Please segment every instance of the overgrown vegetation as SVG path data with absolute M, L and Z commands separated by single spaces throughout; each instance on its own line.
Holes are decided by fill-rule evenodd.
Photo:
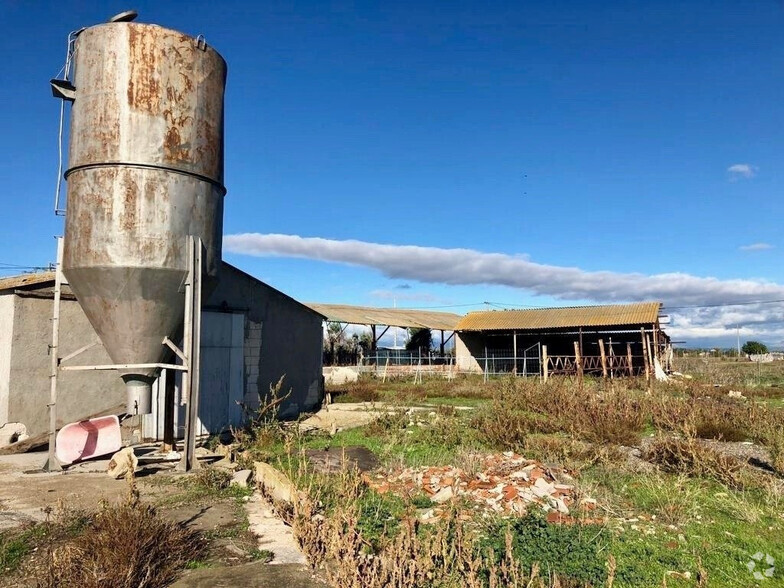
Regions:
M 422 524 L 416 517 L 417 507 L 414 500 L 388 495 L 379 495 L 365 486 L 355 471 L 345 470 L 337 477 L 311 476 L 301 470 L 293 475 L 303 491 L 291 518 L 295 533 L 312 563 L 323 568 L 331 585 L 340 588 L 406 588 L 417 586 L 439 588 L 524 587 L 603 585 L 612 583 L 612 564 L 602 552 L 608 545 L 607 534 L 602 528 L 593 526 L 560 527 L 549 525 L 536 514 L 509 521 L 498 519 L 478 520 L 457 504 L 436 524 Z
M 324 499 L 333 480 L 294 475 L 309 497 L 297 512 L 297 531 L 313 561 L 327 569 L 334 586 L 501 586 L 505 585 L 744 586 L 754 583 L 744 563 L 759 551 L 784 560 L 784 553 L 777 538 L 784 529 L 780 508 L 784 494 L 784 413 L 774 388 L 784 377 L 771 372 L 762 384 L 748 380 L 746 365 L 726 362 L 731 373 L 668 384 L 655 383 L 650 393 L 644 381 L 587 379 L 581 390 L 573 380 L 553 378 L 545 385 L 533 379 L 497 379 L 486 382 L 470 377 L 414 383 L 403 380 L 382 382 L 368 377 L 333 391 L 339 401 L 377 401 L 396 408 L 370 426 L 324 438 L 302 440 L 301 447 L 363 445 L 372 449 L 389 465 L 448 464 L 466 468 L 477 451 L 512 450 L 545 463 L 559 464 L 575 476 L 579 494 L 597 498 L 603 526 L 546 524 L 534 511 L 524 518 L 479 518 L 456 502 L 450 515 L 432 523 L 422 523 L 417 516 L 431 507 L 427 498 L 381 496 L 360 485 L 336 500 Z M 413 405 L 431 411 L 426 423 L 404 407 Z M 778 574 L 767 585 L 784 585 Z M 474 406 L 473 410 L 460 412 L 454 406 Z
M 133 588 L 166 586 L 173 581 L 188 562 L 199 558 L 206 546 L 204 539 L 183 525 L 173 523 L 160 516 L 152 506 L 131 501 L 117 505 L 105 505 L 91 516 L 84 530 L 73 538 L 58 545 L 51 550 L 45 575 L 38 582 L 38 587 Z
M 784 562 L 784 549 L 779 539 L 784 528 L 784 411 L 775 400 L 744 388 L 740 397 L 696 379 L 675 385 L 655 384 L 650 394 L 644 382 L 631 380 L 602 381 L 587 378 L 582 388 L 567 379 L 554 378 L 545 385 L 533 379 L 497 379 L 486 383 L 473 378 L 413 383 L 365 378 L 342 388 L 344 398 L 378 401 L 384 416 L 362 428 L 306 436 L 275 418 L 281 398 L 282 381 L 249 413 L 249 427 L 235 432 L 231 453 L 244 466 L 258 460 L 270 461 L 291 476 L 297 489 L 295 504 L 282 509 L 310 560 L 337 588 L 417 587 L 458 588 L 609 586 L 753 586 L 746 562 L 758 551 Z M 183 567 L 205 565 L 208 541 L 235 541 L 242 527 L 219 529 L 198 537 L 131 498 L 126 503 L 83 516 L 52 540 L 61 523 L 53 522 L 0 536 L 0 563 L 11 571 L 38 548 L 48 559 L 39 586 L 165 586 Z M 422 489 L 406 493 L 381 489 L 347 466 L 336 474 L 315 473 L 305 451 L 355 445 L 371 448 L 388 472 L 416 466 L 455 466 L 474 476 L 481 472 L 481 456 L 511 450 L 567 475 L 577 498 L 596 498 L 595 509 L 581 510 L 575 501 L 569 521 L 550 522 L 536 505 L 523 516 L 484 511 L 460 497 L 440 507 L 436 516 L 429 515 L 437 506 Z M 195 475 L 178 478 L 177 507 L 197 501 L 236 498 L 239 505 L 248 491 L 230 486 L 227 471 L 207 467 Z M 118 568 L 124 580 L 111 580 L 103 570 Z M 777 574 L 766 585 L 784 585 Z M 256 549 L 259 560 L 272 556 Z
M 96 511 L 74 510 L 63 505 L 48 513 L 46 520 L 17 530 L 0 533 L 0 577 L 24 579 L 24 585 L 42 588 L 61 588 L 77 586 L 88 588 L 149 588 L 169 585 L 190 562 L 199 559 L 205 551 L 208 542 L 199 534 L 161 516 L 154 506 L 140 502 L 134 480 L 131 476 L 127 498 L 116 504 L 102 503 Z

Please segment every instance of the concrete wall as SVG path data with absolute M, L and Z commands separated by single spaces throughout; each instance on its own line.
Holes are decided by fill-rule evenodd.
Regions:
M 250 406 L 258 406 L 259 398 L 266 396 L 281 376 L 285 376 L 282 390 L 285 394 L 291 389 L 291 395 L 281 408 L 281 416 L 293 417 L 303 410 L 309 410 L 321 403 L 323 392 L 322 383 L 322 317 L 284 294 L 227 264 L 223 263 L 218 286 L 205 303 L 205 310 L 240 310 L 246 313 L 245 356 L 246 388 L 245 403 Z
M 239 312 L 245 316 L 242 353 L 244 402 L 251 407 L 258 406 L 259 400 L 284 375 L 283 393 L 291 391 L 291 395 L 281 408 L 281 415 L 292 417 L 319 404 L 322 399 L 322 320 L 320 316 L 284 294 L 227 264 L 222 264 L 220 284 L 204 304 L 204 311 Z M 48 416 L 51 327 L 53 303 L 50 284 L 47 292 L 32 290 L 29 295 L 0 294 L 0 426 L 6 422 L 22 422 L 32 436 L 48 431 Z M 99 414 L 121 413 L 125 411 L 125 388 L 117 373 L 112 371 L 61 372 L 58 381 L 58 426 Z M 76 300 L 63 300 L 61 306 L 60 355 L 64 356 L 98 338 Z M 101 344 L 69 361 L 68 365 L 108 364 L 113 363 Z
M 12 340 L 13 330 L 14 308 L 15 307 L 13 294 L 0 295 L 0 427 L 8 421 L 8 409 Z
M 31 436 L 48 431 L 48 405 L 50 394 L 50 362 L 49 347 L 52 335 L 51 324 L 53 301 L 49 298 L 27 297 L 9 294 L 0 297 L 14 300 L 14 316 L 11 349 L 10 381 L 7 422 L 22 422 Z M 116 372 L 61 372 L 58 381 L 58 426 L 90 416 L 123 412 L 125 405 L 124 385 Z M 98 338 L 78 303 L 74 300 L 63 300 L 61 306 L 60 355 L 64 356 Z M 112 362 L 100 344 L 68 362 L 72 365 L 103 364 Z
M 483 372 L 483 368 L 476 359 L 478 357 L 484 357 L 485 354 L 484 339 L 480 333 L 464 332 L 455 332 L 455 349 L 456 365 L 458 370 L 481 373 Z

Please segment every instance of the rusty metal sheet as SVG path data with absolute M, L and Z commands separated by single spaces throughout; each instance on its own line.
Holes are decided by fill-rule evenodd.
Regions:
M 660 302 L 644 302 L 640 303 L 597 306 L 569 307 L 520 310 L 477 311 L 469 313 L 460 320 L 456 327 L 458 331 L 514 330 L 549 329 L 587 327 L 611 327 L 616 326 L 650 324 L 657 323 L 661 306 Z
M 39 272 L 6 277 L 0 279 L 0 291 L 11 290 L 44 284 L 49 282 L 54 283 L 55 279 L 55 272 Z

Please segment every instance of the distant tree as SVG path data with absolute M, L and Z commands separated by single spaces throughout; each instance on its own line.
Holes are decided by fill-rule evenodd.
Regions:
M 413 351 L 421 350 L 427 353 L 430 351 L 433 342 L 431 329 L 426 328 L 409 328 L 408 331 L 409 335 L 409 339 L 405 346 L 406 350 Z
M 345 341 L 344 331 L 340 322 L 328 322 L 326 326 L 326 341 L 329 351 L 332 365 L 337 364 L 338 351 Z
M 755 355 L 764 354 L 768 353 L 768 349 L 766 345 L 760 342 L 756 341 L 748 341 L 741 347 L 744 354 L 751 355 Z
M 371 331 L 364 331 L 359 337 L 358 344 L 362 349 L 365 356 L 371 355 L 373 340 L 373 336 Z

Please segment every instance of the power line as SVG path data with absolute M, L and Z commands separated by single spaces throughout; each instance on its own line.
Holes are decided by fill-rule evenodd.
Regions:
M 491 306 L 499 309 L 506 310 L 519 308 L 532 309 L 540 309 L 561 308 L 561 307 L 507 303 L 503 303 L 487 301 L 474 303 L 428 306 L 419 306 L 397 307 L 403 309 L 428 309 L 451 308 L 478 306 Z M 683 305 L 675 306 L 663 305 L 662 309 L 667 311 L 674 310 L 714 308 L 737 306 L 748 306 L 764 304 L 775 304 L 784 303 L 784 299 L 774 299 L 772 300 L 761 300 L 738 302 L 730 302 L 710 304 L 694 305 Z
M 11 269 L 48 269 L 48 266 L 29 266 L 0 262 L 0 267 Z
M 667 310 L 695 309 L 704 308 L 712 308 L 732 306 L 744 306 L 764 304 L 769 304 L 784 303 L 784 299 L 778 299 L 774 300 L 766 300 L 750 301 L 730 303 L 722 303 L 699 305 L 669 306 L 663 306 Z

